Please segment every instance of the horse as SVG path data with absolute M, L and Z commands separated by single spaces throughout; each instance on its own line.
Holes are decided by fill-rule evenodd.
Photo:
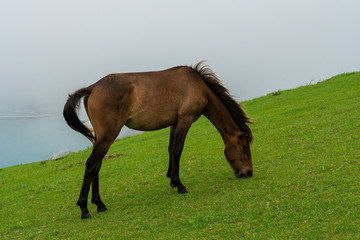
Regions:
M 209 66 L 202 61 L 192 66 L 179 66 L 160 71 L 131 73 L 117 73 L 109 74 L 90 86 L 80 89 L 69 95 L 63 111 L 63 115 L 67 123 L 71 128 L 87 137 L 93 144 L 92 151 L 86 162 L 85 172 L 79 198 L 77 204 L 81 210 L 81 219 L 92 218 L 87 207 L 89 189 L 92 183 L 92 195 L 91 202 L 97 206 L 98 212 L 106 211 L 107 207 L 101 200 L 99 192 L 99 173 L 103 159 L 124 125 L 131 129 L 143 131 L 150 131 L 170 127 L 170 138 L 168 147 L 169 159 L 168 171 L 166 175 L 170 180 L 170 186 L 176 187 L 180 194 L 189 192 L 179 179 L 179 162 L 187 133 L 191 125 L 202 115 L 208 118 L 218 131 L 222 137 L 225 147 L 224 153 L 237 178 L 247 178 L 253 176 L 253 170 L 250 147 L 253 137 L 252 131 L 248 125 L 252 122 L 243 109 L 233 98 Z M 77 112 L 80 106 L 81 99 L 83 99 L 84 107 L 93 129 L 88 128 L 79 118 Z

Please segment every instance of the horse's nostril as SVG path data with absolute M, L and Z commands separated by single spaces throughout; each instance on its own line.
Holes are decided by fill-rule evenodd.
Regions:
M 247 178 L 252 177 L 253 173 L 253 171 L 249 170 L 247 172 L 243 173 L 236 174 L 236 177 L 239 178 Z

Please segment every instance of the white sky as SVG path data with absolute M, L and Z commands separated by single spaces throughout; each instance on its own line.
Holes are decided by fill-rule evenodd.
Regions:
M 280 89 L 285 89 L 307 84 L 312 80 L 322 80 L 340 73 L 360 70 L 360 0 L 304 0 L 300 1 L 284 0 L 225 0 L 221 1 L 199 0 L 193 1 L 147 0 L 115 1 L 63 0 L 59 1 L 39 0 L 0 0 L 0 109 L 13 102 L 18 106 L 30 106 L 38 104 L 48 106 L 58 106 L 60 112 L 68 93 L 97 81 L 108 73 L 159 70 L 178 65 L 190 65 L 206 58 L 214 71 L 238 100 L 250 99 Z

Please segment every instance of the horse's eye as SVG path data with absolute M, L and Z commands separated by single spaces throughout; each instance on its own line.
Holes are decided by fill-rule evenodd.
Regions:
M 245 133 L 238 136 L 240 137 L 237 138 L 242 139 L 246 137 L 247 139 L 249 137 L 248 134 Z

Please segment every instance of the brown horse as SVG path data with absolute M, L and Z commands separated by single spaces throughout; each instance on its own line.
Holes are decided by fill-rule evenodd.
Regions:
M 92 152 L 87 161 L 83 183 L 77 204 L 81 209 L 83 218 L 92 218 L 87 208 L 87 202 L 89 190 L 92 182 L 92 203 L 96 204 L 99 212 L 107 210 L 99 195 L 99 171 L 104 157 L 124 125 L 132 129 L 147 131 L 156 130 L 170 126 L 169 157 L 169 164 L 167 175 L 170 179 L 170 185 L 177 188 L 179 193 L 186 193 L 187 189 L 181 182 L 179 176 L 179 162 L 186 135 L 191 125 L 203 114 L 210 120 L 220 133 L 225 145 L 225 156 L 235 173 L 236 177 L 243 178 L 251 177 L 253 173 L 250 148 L 250 144 L 253 138 L 251 130 L 247 125 L 250 121 L 243 109 L 230 95 L 228 90 L 224 87 L 209 67 L 201 62 L 192 67 L 180 66 L 162 71 L 137 73 L 110 74 L 89 87 L 83 88 L 70 95 L 64 107 L 63 116 L 70 127 L 86 136 L 93 144 Z M 85 108 L 89 119 L 93 127 L 93 132 L 80 121 L 76 112 L 81 98 L 83 98 Z

